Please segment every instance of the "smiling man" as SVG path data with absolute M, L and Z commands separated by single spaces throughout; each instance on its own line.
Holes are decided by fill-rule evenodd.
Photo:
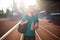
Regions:
M 21 23 L 27 20 L 26 18 L 28 18 L 28 20 L 27 30 L 24 34 L 24 40 L 35 40 L 35 31 L 38 27 L 38 17 L 34 15 L 35 10 L 34 6 L 29 6 L 28 11 L 28 17 L 27 16 L 23 16 L 22 19 Z

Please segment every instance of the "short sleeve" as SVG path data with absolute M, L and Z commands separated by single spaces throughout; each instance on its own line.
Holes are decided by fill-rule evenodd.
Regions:
M 26 16 L 24 15 L 22 18 L 22 22 L 24 22 L 26 20 Z

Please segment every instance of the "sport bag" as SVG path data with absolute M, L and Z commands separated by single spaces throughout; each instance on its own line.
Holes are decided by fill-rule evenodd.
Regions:
M 26 23 L 22 24 L 24 25 L 19 24 L 18 27 L 18 32 L 21 33 L 25 33 L 27 30 L 28 22 Z M 28 18 L 27 17 L 27 19 L 28 19 Z

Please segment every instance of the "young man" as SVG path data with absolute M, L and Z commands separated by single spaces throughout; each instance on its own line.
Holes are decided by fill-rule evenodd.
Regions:
M 33 6 L 30 6 L 28 9 L 28 16 L 23 16 L 21 22 L 21 23 L 26 21 L 27 20 L 28 20 L 27 30 L 25 34 L 24 32 L 24 40 L 35 40 L 35 29 L 39 28 L 38 27 L 38 17 L 34 15 L 35 9 Z M 27 17 L 28 19 L 26 19 Z M 35 26 L 35 24 L 36 24 L 36 25 Z

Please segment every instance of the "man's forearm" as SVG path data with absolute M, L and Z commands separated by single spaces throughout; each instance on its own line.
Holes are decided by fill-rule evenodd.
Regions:
M 37 30 L 38 27 L 38 23 L 37 22 L 35 26 Z

